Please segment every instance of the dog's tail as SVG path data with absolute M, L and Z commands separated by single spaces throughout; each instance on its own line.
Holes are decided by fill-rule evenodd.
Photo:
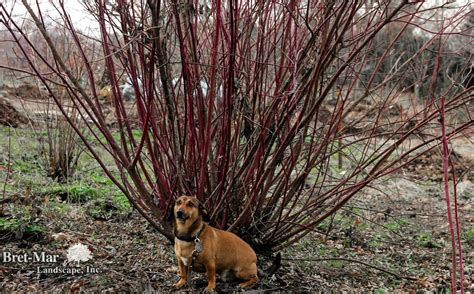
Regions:
M 281 265 L 281 254 L 282 253 L 278 252 L 273 261 L 271 266 L 268 269 L 264 270 L 258 270 L 258 274 L 259 278 L 271 277 L 280 267 Z

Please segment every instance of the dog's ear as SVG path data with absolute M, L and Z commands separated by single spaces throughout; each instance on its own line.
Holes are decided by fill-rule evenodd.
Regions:
M 200 202 L 199 207 L 200 213 L 202 217 L 202 220 L 205 222 L 209 222 L 210 220 L 209 214 L 208 213 L 206 209 L 205 207 L 204 209 L 204 207 Z
M 169 206 L 167 212 L 165 216 L 165 218 L 168 223 L 172 223 L 174 220 L 174 201 L 172 201 Z
M 173 209 L 169 209 L 166 215 L 166 221 L 169 223 L 173 222 L 174 218 L 174 216 Z

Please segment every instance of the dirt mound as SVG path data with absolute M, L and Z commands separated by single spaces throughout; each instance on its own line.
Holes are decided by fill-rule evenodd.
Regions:
M 19 85 L 15 87 L 11 87 L 5 86 L 0 88 L 0 90 L 2 90 L 6 92 L 9 96 L 16 97 L 29 100 L 42 100 L 47 99 L 47 95 L 46 95 L 40 90 L 38 86 L 34 85 Z
M 1 98 L 0 99 L 0 124 L 5 125 L 16 127 L 17 127 L 28 122 L 28 119 L 11 105 L 11 103 L 5 99 Z
M 421 155 L 417 158 L 406 165 L 404 169 L 410 173 L 414 178 L 422 180 L 430 179 L 436 181 L 443 181 L 443 159 L 442 155 L 438 149 L 434 149 Z M 470 173 L 474 168 L 474 162 L 455 151 L 451 151 L 450 157 L 455 169 L 456 176 L 459 177 Z M 452 179 L 452 167 L 450 164 L 449 169 L 449 179 Z

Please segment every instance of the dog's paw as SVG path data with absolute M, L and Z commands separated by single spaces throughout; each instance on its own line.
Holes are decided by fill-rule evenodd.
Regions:
M 208 293 L 215 293 L 215 288 L 206 287 L 205 292 Z
M 254 278 L 252 278 L 239 284 L 239 287 L 243 289 L 248 288 L 254 285 L 258 280 L 255 276 Z
M 187 281 L 186 280 L 181 278 L 173 287 L 177 289 L 179 289 L 183 287 L 185 284 L 186 286 Z

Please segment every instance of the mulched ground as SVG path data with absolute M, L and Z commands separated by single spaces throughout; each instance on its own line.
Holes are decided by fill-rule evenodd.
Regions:
M 369 189 L 334 217 L 331 228 L 317 228 L 320 232 L 309 235 L 293 246 L 283 251 L 283 266 L 274 277 L 260 282 L 251 289 L 262 291 L 307 292 L 336 290 L 341 291 L 364 291 L 407 292 L 413 290 L 424 290 L 439 291 L 450 288 L 450 242 L 445 215 L 444 201 L 441 196 L 438 183 L 425 186 L 402 179 L 394 179 L 381 183 L 386 190 Z M 48 232 L 40 236 L 29 236 L 30 240 L 15 240 L 15 236 L 3 236 L 1 242 L 2 252 L 11 252 L 17 254 L 44 252 L 61 255 L 56 263 L 0 263 L 1 280 L 0 288 L 8 292 L 72 291 L 99 292 L 174 292 L 172 286 L 177 280 L 177 268 L 171 244 L 162 237 L 135 212 L 128 215 L 117 216 L 107 221 L 98 221 L 88 216 L 78 204 L 70 204 L 71 208 L 67 213 L 57 213 L 50 203 L 31 203 L 32 207 L 39 208 L 37 222 L 48 228 Z M 87 267 L 97 269 L 101 273 L 65 274 L 50 274 L 38 273 L 44 268 L 57 266 L 76 267 L 65 263 L 67 249 L 77 242 L 88 246 L 94 259 L 80 264 L 81 269 Z M 459 197 L 459 208 L 463 228 L 472 228 L 474 223 L 472 200 L 474 188 L 471 182 L 467 183 L 464 191 Z M 466 289 L 474 290 L 474 240 L 463 239 Z M 199 291 L 205 288 L 206 280 L 203 275 L 193 274 L 194 288 Z M 236 283 L 225 283 L 218 281 L 219 292 L 231 292 L 239 290 Z

